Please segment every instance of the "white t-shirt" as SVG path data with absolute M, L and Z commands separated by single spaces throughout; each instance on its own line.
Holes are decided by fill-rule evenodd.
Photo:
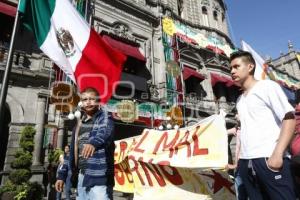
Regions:
M 241 129 L 240 138 L 241 142 L 240 157 L 242 159 L 248 159 L 264 157 L 270 157 L 277 143 L 281 128 L 282 121 L 286 113 L 290 112 L 294 112 L 294 108 L 289 103 L 283 91 L 279 85 L 273 81 L 269 80 L 260 80 L 251 89 L 246 96 L 242 93 L 237 102 L 237 108 L 241 124 Z

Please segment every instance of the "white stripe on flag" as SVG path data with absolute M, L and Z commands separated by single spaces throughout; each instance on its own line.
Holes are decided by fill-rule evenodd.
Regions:
M 47 55 L 75 82 L 74 72 L 78 63 L 82 56 L 82 52 L 84 49 L 89 39 L 90 35 L 90 28 L 88 24 L 78 13 L 78 12 L 72 5 L 69 1 L 57 1 L 54 11 L 51 18 L 51 26 L 47 37 L 41 47 L 40 47 L 43 52 Z M 57 31 L 62 28 L 67 31 L 69 31 L 72 37 L 74 45 L 73 50 L 73 55 L 68 57 L 65 54 L 62 49 L 57 40 Z

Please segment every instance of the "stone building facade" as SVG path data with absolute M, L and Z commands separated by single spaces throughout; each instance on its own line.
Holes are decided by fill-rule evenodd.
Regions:
M 129 81 L 134 84 L 133 95 L 127 98 L 131 88 L 122 83 L 117 87 L 116 94 L 107 106 L 113 114 L 118 112 L 117 104 L 126 98 L 133 101 L 138 109 L 137 116 L 131 122 L 125 121 L 120 117 L 116 117 L 116 133 L 118 139 L 140 134 L 144 127 L 157 128 L 166 118 L 166 113 L 174 105 L 181 110 L 183 118 L 183 126 L 192 124 L 201 119 L 216 113 L 223 109 L 231 115 L 226 119 L 228 127 L 235 125 L 232 110 L 240 90 L 231 82 L 228 56 L 235 49 L 229 36 L 226 14 L 226 6 L 223 0 L 91 0 L 87 5 L 88 11 L 86 16 L 88 20 L 105 41 L 128 56 L 128 60 L 123 68 L 122 81 Z M 61 148 L 68 143 L 72 122 L 66 118 L 68 113 L 60 113 L 50 101 L 51 85 L 57 75 L 51 67 L 52 63 L 32 45 L 33 37 L 21 29 L 19 36 L 7 99 L 6 122 L 4 130 L 1 134 L 2 155 L 7 154 L 1 164 L 2 175 L 9 172 L 9 164 L 18 145 L 18 132 L 26 124 L 35 126 L 36 130 L 33 168 L 37 174 L 34 178 L 41 180 L 38 174 L 42 174 L 46 162 L 47 146 L 49 142 L 56 147 Z M 7 56 L 7 45 L 1 44 L 0 66 L 2 75 L 4 70 Z M 0 16 L 12 29 L 13 17 L 1 10 Z M 9 7 L 16 7 L 17 1 L 12 0 L 2 2 Z M 45 139 L 49 140 L 45 147 Z M 4 41 L 4 36 L 0 39 Z
M 281 53 L 279 57 L 275 58 L 269 58 L 268 61 L 269 64 L 273 70 L 273 74 L 275 74 L 275 78 L 284 88 L 288 89 L 288 95 L 289 97 L 294 99 L 292 103 L 297 104 L 300 102 L 300 52 L 294 49 L 293 45 L 291 41 L 289 41 L 288 44 L 288 52 L 286 53 Z
M 299 52 L 295 50 L 291 41 L 289 41 L 288 44 L 288 52 L 286 53 L 281 53 L 279 57 L 274 59 L 270 59 L 270 63 L 277 69 L 287 73 L 287 74 L 296 78 L 299 80 L 300 78 L 300 60 L 299 58 L 300 52 Z

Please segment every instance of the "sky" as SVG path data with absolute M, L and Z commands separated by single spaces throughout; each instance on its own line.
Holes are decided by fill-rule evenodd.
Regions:
M 291 41 L 295 50 L 300 51 L 300 0 L 225 0 L 227 7 L 228 23 L 233 43 L 238 47 L 240 47 L 240 41 L 243 40 L 251 46 L 258 53 L 265 58 L 270 55 L 273 59 L 280 57 L 280 52 L 287 53 L 288 51 L 288 41 Z

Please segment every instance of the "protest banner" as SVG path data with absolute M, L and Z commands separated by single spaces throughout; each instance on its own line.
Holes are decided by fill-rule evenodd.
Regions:
M 116 183 L 115 190 L 126 192 L 134 193 L 134 199 L 138 200 L 155 199 L 170 199 L 175 200 L 185 198 L 190 200 L 209 199 L 235 199 L 234 183 L 229 178 L 227 173 L 223 170 L 228 160 L 227 132 L 226 131 L 224 118 L 219 115 L 213 115 L 192 126 L 176 130 L 171 130 L 161 131 L 149 129 L 145 129 L 141 135 L 136 137 L 116 141 L 115 162 L 115 177 Z

